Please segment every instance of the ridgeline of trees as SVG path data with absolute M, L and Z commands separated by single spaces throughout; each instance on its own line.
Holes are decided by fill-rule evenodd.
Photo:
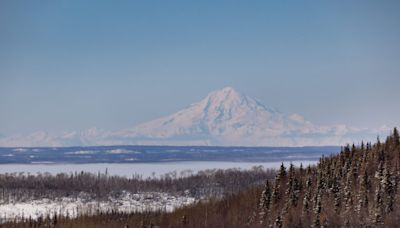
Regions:
M 84 193 L 94 199 L 104 200 L 112 194 L 124 191 L 128 191 L 132 193 L 147 192 L 165 192 L 178 195 L 183 193 L 189 191 L 190 195 L 197 198 L 221 197 L 226 194 L 236 193 L 255 185 L 262 185 L 265 179 L 273 179 L 276 174 L 275 170 L 269 169 L 265 170 L 260 166 L 256 166 L 249 170 L 230 169 L 224 170 L 215 169 L 202 171 L 195 174 L 188 170 L 180 174 L 173 172 L 164 175 L 159 178 L 148 178 L 144 179 L 139 176 L 134 176 L 130 178 L 115 176 L 109 176 L 105 173 L 92 174 L 83 172 L 67 174 L 61 173 L 56 175 L 52 175 L 48 173 L 34 175 L 21 173 L 0 174 L 0 202 L 6 203 L 13 202 L 20 202 L 45 198 L 54 199 L 58 197 L 76 197 L 80 196 Z
M 134 214 L 110 213 L 93 216 L 83 216 L 74 219 L 62 218 L 56 218 L 56 227 L 157 227 L 224 227 L 228 228 L 241 227 L 334 227 L 398 227 L 400 223 L 400 195 L 399 191 L 400 175 L 400 142 L 398 130 L 394 130 L 384 143 L 379 140 L 374 144 L 368 143 L 343 147 L 340 154 L 328 157 L 322 157 L 317 166 L 304 168 L 291 166 L 287 168 L 282 165 L 274 181 L 267 180 L 264 187 L 257 186 L 226 196 L 221 199 L 212 199 L 179 209 L 171 213 L 163 213 L 159 212 Z M 3 224 L 7 227 L 47 227 L 43 224 L 54 224 L 54 217 L 37 222 L 27 221 L 17 224 Z

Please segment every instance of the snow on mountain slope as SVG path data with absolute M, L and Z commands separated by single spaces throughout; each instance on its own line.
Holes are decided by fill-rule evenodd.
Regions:
M 88 145 L 132 145 L 136 144 L 147 145 L 204 145 L 227 146 L 294 146 L 317 145 L 339 145 L 350 142 L 356 142 L 362 139 L 372 139 L 382 132 L 351 128 L 344 125 L 332 126 L 318 126 L 308 121 L 302 116 L 298 114 L 285 115 L 273 108 L 266 107 L 258 101 L 241 93 L 230 87 L 226 87 L 220 90 L 211 92 L 202 100 L 188 107 L 173 114 L 141 124 L 135 127 L 113 132 L 108 132 L 94 128 L 81 132 L 68 132 L 58 136 L 51 136 L 43 132 L 35 133 L 25 137 L 8 137 L 0 139 L 0 146 L 55 146 Z
M 188 145 L 253 146 L 285 146 L 308 145 L 329 145 L 336 144 L 349 139 L 344 139 L 343 136 L 347 133 L 356 129 L 349 129 L 345 126 L 326 127 L 314 125 L 299 114 L 285 115 L 273 108 L 266 107 L 256 100 L 238 92 L 229 86 L 220 90 L 212 92 L 199 102 L 195 103 L 184 109 L 168 116 L 164 117 L 142 124 L 133 128 L 120 131 L 114 134 L 115 138 L 125 138 L 136 144 Z M 315 142 L 314 138 L 318 138 L 319 142 Z
M 171 115 L 164 117 L 145 123 L 133 128 L 118 132 L 119 135 L 131 138 L 154 139 L 164 140 L 167 139 L 174 141 L 182 140 L 204 142 L 200 144 L 223 145 L 229 145 L 243 142 L 242 144 L 248 145 L 266 137 L 273 137 L 288 133 L 294 130 L 307 132 L 316 129 L 313 125 L 305 120 L 300 116 L 297 118 L 288 118 L 274 109 L 265 107 L 257 101 L 247 96 L 241 94 L 229 86 L 221 90 L 212 92 L 201 101 Z

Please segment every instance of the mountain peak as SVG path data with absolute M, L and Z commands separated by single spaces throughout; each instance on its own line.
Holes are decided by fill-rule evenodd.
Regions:
M 321 126 L 315 125 L 299 114 L 286 115 L 272 108 L 265 106 L 259 101 L 239 92 L 232 87 L 228 86 L 218 90 L 213 91 L 200 101 L 172 114 L 135 126 L 135 127 L 113 132 L 108 132 L 96 129 L 91 129 L 87 131 L 52 137 L 43 134 L 22 138 L 0 138 L 0 145 L 27 145 L 22 143 L 25 140 L 41 145 L 123 145 L 133 145 L 203 145 L 226 146 L 293 146 L 339 144 L 351 142 L 356 134 L 361 134 L 361 132 L 338 126 Z
M 255 110 L 261 107 L 257 101 L 237 91 L 231 87 L 225 87 L 225 88 L 211 92 L 203 100 L 193 105 L 197 106 L 197 110 L 205 115 L 210 116 L 208 117 L 214 116 L 215 118 L 224 119 L 223 117 L 231 116 L 246 112 L 250 110 Z
M 243 95 L 232 87 L 225 87 L 219 90 L 216 90 L 210 93 L 209 93 L 207 97 L 218 98 L 223 99 L 234 98 L 238 99 L 242 97 L 243 97 Z
M 232 93 L 237 93 L 237 91 L 232 87 L 228 86 L 226 87 L 225 87 L 218 91 L 222 92 L 227 93 L 234 92 Z
M 240 109 L 244 109 L 263 110 L 272 114 L 272 113 L 279 114 L 279 111 L 272 107 L 267 107 L 257 100 L 242 93 L 232 87 L 228 86 L 219 90 L 211 91 L 202 101 L 198 102 L 203 104 L 203 105 L 224 107 L 225 110 L 229 109 L 230 110 L 235 110 L 236 113 Z
M 302 131 L 302 126 L 308 129 L 313 126 L 305 126 L 301 123 L 295 122 L 281 113 L 272 108 L 268 108 L 256 100 L 237 91 L 231 87 L 227 87 L 212 92 L 199 102 L 195 103 L 188 107 L 175 113 L 140 125 L 127 131 L 132 138 L 141 138 L 151 141 L 155 139 L 164 143 L 177 142 L 188 144 L 193 144 L 194 139 L 196 144 L 219 145 L 266 145 L 270 142 L 262 142 L 270 137 L 278 137 L 292 130 L 297 131 Z

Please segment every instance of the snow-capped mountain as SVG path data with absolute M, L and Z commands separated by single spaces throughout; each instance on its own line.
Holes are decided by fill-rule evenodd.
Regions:
M 351 129 L 343 125 L 331 127 L 317 126 L 308 121 L 302 116 L 298 114 L 285 115 L 273 108 L 267 107 L 262 104 L 258 101 L 237 91 L 229 86 L 220 90 L 211 92 L 203 99 L 176 113 L 142 124 L 138 126 L 115 133 L 115 138 L 128 138 L 137 144 L 186 145 L 255 146 L 283 146 L 306 145 L 330 145 L 345 141 L 352 141 L 345 138 L 348 133 L 357 132 L 357 129 Z
M 288 117 L 272 108 L 268 108 L 254 99 L 240 93 L 230 87 L 226 87 L 221 90 L 212 92 L 199 102 L 195 103 L 184 109 L 168 116 L 157 119 L 117 133 L 121 136 L 132 138 L 141 138 L 140 142 L 147 144 L 158 140 L 162 144 L 178 143 L 183 144 L 218 145 L 249 145 L 268 144 L 268 140 L 278 136 L 288 134 L 293 131 L 306 132 L 314 130 L 314 126 L 299 115 L 295 115 Z
M 373 139 L 380 132 L 361 129 L 350 128 L 344 125 L 334 126 L 317 126 L 298 114 L 285 115 L 273 108 L 267 107 L 256 100 L 237 91 L 229 86 L 220 90 L 211 92 L 202 100 L 184 109 L 170 115 L 141 124 L 135 127 L 113 132 L 108 132 L 95 128 L 80 132 L 68 132 L 58 136 L 51 136 L 43 132 L 36 133 L 25 137 L 8 137 L 0 139 L 0 146 L 55 146 L 78 145 L 182 145 L 246 146 L 294 146 L 317 145 L 339 145 L 350 142 L 356 142 L 362 139 Z

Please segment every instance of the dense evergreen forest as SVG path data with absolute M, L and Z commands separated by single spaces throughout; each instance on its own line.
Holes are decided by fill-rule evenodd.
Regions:
M 400 144 L 398 131 L 396 128 L 383 144 L 379 140 L 373 145 L 369 143 L 362 143 L 358 146 L 353 145 L 344 147 L 339 155 L 328 157 L 322 157 L 317 167 L 304 169 L 301 167 L 297 169 L 292 166 L 287 170 L 283 165 L 273 183 L 267 182 L 262 192 L 259 203 L 258 214 L 252 218 L 258 221 L 262 226 L 285 227 L 398 227 L 400 222 L 400 195 L 398 191 L 398 186 L 400 178 Z
M 313 167 L 286 167 L 282 165 L 274 180 L 266 180 L 264 186 L 255 186 L 231 193 L 222 198 L 212 198 L 177 210 L 171 213 L 154 212 L 131 214 L 126 214 L 113 212 L 92 216 L 83 216 L 76 218 L 44 218 L 39 221 L 27 221 L 16 223 L 3 224 L 4 227 L 140 227 L 268 227 L 398 227 L 400 223 L 400 196 L 399 192 L 400 170 L 400 143 L 398 130 L 394 129 L 391 135 L 383 143 L 378 139 L 375 144 L 362 142 L 358 145 L 348 145 L 342 148 L 340 154 L 321 158 L 319 164 Z

